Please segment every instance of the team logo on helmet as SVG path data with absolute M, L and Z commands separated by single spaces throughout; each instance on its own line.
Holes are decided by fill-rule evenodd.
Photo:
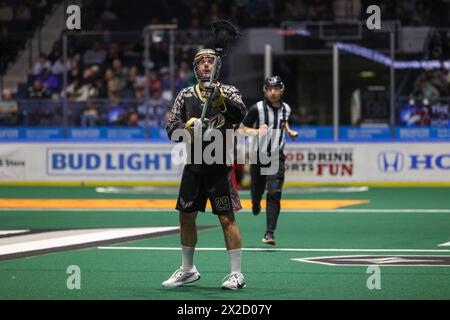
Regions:
M 263 88 L 264 92 L 268 90 L 268 88 L 273 87 L 280 87 L 282 92 L 286 89 L 285 88 L 284 84 L 279 76 L 273 76 L 265 79 Z
M 218 59 L 217 64 L 215 76 L 214 75 L 213 81 L 217 81 L 218 79 L 218 75 L 220 74 L 221 64 L 221 59 L 216 53 L 213 49 L 202 49 L 196 54 L 194 59 L 193 66 L 194 72 L 198 82 L 206 82 L 210 80 L 210 76 L 202 75 L 200 74 L 199 69 L 199 63 L 203 60 L 201 59 L 206 59 L 210 58 L 214 63 L 214 59 Z

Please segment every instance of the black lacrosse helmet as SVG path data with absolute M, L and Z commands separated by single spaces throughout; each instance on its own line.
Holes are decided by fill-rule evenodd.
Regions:
M 282 93 L 283 91 L 284 93 L 285 88 L 284 84 L 279 76 L 272 76 L 267 78 L 266 78 L 264 82 L 263 91 L 265 92 L 271 87 L 280 87 Z

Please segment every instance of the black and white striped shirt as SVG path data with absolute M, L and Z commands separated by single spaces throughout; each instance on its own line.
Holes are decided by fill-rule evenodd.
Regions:
M 272 107 L 269 101 L 263 100 L 258 102 L 250 108 L 246 116 L 242 122 L 244 126 L 258 129 L 262 124 L 266 124 L 270 129 L 280 129 L 279 141 L 280 151 L 282 153 L 285 145 L 285 140 L 286 124 L 288 121 L 291 114 L 291 108 L 287 103 L 281 102 L 281 106 L 278 108 Z

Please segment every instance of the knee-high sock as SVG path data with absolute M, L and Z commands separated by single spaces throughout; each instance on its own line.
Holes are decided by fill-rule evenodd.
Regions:
M 242 249 L 236 249 L 232 250 L 228 250 L 229 258 L 230 258 L 231 270 L 232 273 L 236 272 L 241 273 L 241 261 Z
M 191 247 L 183 246 L 182 244 L 182 266 L 183 270 L 187 271 L 192 269 L 194 266 L 193 259 L 194 261 L 194 255 L 195 247 Z

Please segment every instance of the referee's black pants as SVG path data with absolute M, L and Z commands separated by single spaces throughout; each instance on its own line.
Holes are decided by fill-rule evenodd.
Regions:
M 261 175 L 261 166 L 257 164 L 251 164 L 251 195 L 253 204 L 259 204 L 263 195 L 267 184 L 266 214 L 266 233 L 269 233 L 273 235 L 276 229 L 278 219 L 280 211 L 280 203 L 285 173 L 285 163 L 284 159 L 280 159 L 278 172 L 273 175 Z

